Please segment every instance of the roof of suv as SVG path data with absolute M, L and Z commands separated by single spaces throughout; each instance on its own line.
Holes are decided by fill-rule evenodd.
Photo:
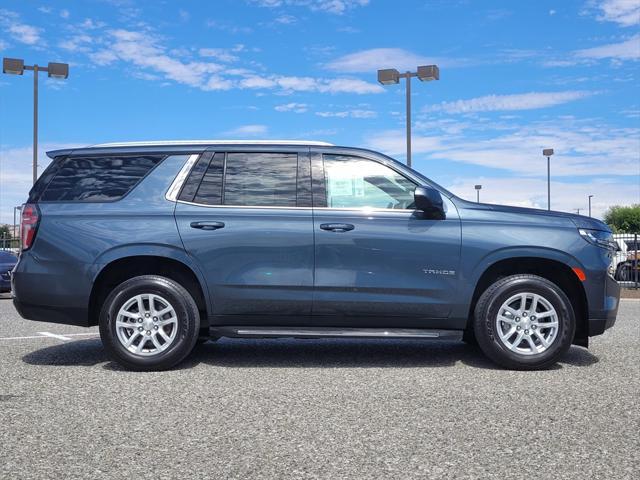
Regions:
M 218 145 L 251 146 L 258 146 L 262 145 L 275 146 L 334 146 L 333 144 L 319 141 L 295 140 L 217 140 L 179 140 L 157 141 L 119 142 L 98 144 L 89 146 L 49 151 L 47 154 L 50 158 L 54 158 L 58 156 L 71 154 L 72 152 L 86 154 L 95 152 L 103 153 L 112 149 L 121 151 L 125 149 L 131 151 L 139 152 L 154 149 L 166 149 L 177 150 L 201 148 Z

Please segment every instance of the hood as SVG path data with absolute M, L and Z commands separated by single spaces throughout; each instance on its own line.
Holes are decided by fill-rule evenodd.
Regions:
M 590 217 L 565 212 L 532 208 L 509 206 L 505 205 L 476 203 L 456 198 L 456 202 L 457 206 L 467 210 L 476 210 L 499 212 L 527 216 L 534 215 L 540 217 L 549 217 L 566 219 L 571 221 L 578 228 L 597 230 L 611 232 L 610 227 L 600 220 Z

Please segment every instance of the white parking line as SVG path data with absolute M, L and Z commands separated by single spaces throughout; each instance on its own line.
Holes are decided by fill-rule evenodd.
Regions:
M 82 336 L 96 336 L 100 334 L 96 332 L 86 333 L 74 333 L 61 335 L 48 332 L 38 332 L 37 331 L 38 335 L 30 336 L 6 337 L 0 337 L 0 341 L 3 340 L 14 340 L 35 339 L 50 338 L 54 338 L 59 340 L 68 341 L 73 339 L 69 337 Z
M 70 341 L 71 339 L 70 337 L 61 335 L 55 334 L 48 332 L 36 332 L 40 335 L 49 337 L 54 338 L 65 341 Z

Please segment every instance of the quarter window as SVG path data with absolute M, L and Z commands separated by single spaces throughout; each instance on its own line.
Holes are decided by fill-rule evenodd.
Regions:
M 213 205 L 220 205 L 222 198 L 222 182 L 224 167 L 224 160 L 225 154 L 221 152 L 217 152 L 211 157 L 207 154 L 203 155 L 211 158 L 207 169 L 204 175 L 196 176 L 201 179 L 194 201 L 198 203 Z
M 68 158 L 63 161 L 44 191 L 40 200 L 45 201 L 112 201 L 120 199 L 125 195 L 153 168 L 165 157 L 163 156 L 112 156 L 110 157 L 80 157 Z
M 416 187 L 414 183 L 392 169 L 380 163 L 363 158 L 341 155 L 324 155 L 324 167 L 326 182 L 327 204 L 328 208 L 357 208 L 366 207 L 384 209 L 414 209 L 414 191 Z

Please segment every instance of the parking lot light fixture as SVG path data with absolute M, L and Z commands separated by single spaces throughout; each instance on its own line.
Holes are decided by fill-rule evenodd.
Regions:
M 474 187 L 477 193 L 477 203 L 480 203 L 480 190 L 482 189 L 482 185 L 478 184 L 479 185 L 475 185 Z
M 590 217 L 592 216 L 592 212 L 591 207 L 592 200 L 591 200 L 594 195 L 588 195 L 588 216 Z
M 42 67 L 37 64 L 31 65 L 24 65 L 24 59 L 4 58 L 3 59 L 3 74 L 23 75 L 24 70 L 29 70 L 34 72 L 34 76 L 33 97 L 34 101 L 33 106 L 33 160 L 32 169 L 33 183 L 36 183 L 38 175 L 37 170 L 38 124 L 38 72 L 41 71 L 47 72 L 49 78 L 64 79 L 68 78 L 69 72 L 69 65 L 64 63 L 49 62 L 47 67 Z
M 427 66 L 419 66 L 416 72 L 412 72 L 408 71 L 402 74 L 396 69 L 384 69 L 378 70 L 378 82 L 383 85 L 391 85 L 399 83 L 401 78 L 406 79 L 406 163 L 410 168 L 412 164 L 411 153 L 411 78 L 416 77 L 421 81 L 439 80 L 439 67 L 436 65 L 429 65 Z
M 8 74 L 23 75 L 24 71 L 24 61 L 21 59 L 7 58 L 3 58 L 3 73 Z
M 543 149 L 543 156 L 547 156 L 547 172 L 548 194 L 548 209 L 549 211 L 551 206 L 550 193 L 550 158 L 554 153 L 554 149 L 548 148 L 550 149 Z

